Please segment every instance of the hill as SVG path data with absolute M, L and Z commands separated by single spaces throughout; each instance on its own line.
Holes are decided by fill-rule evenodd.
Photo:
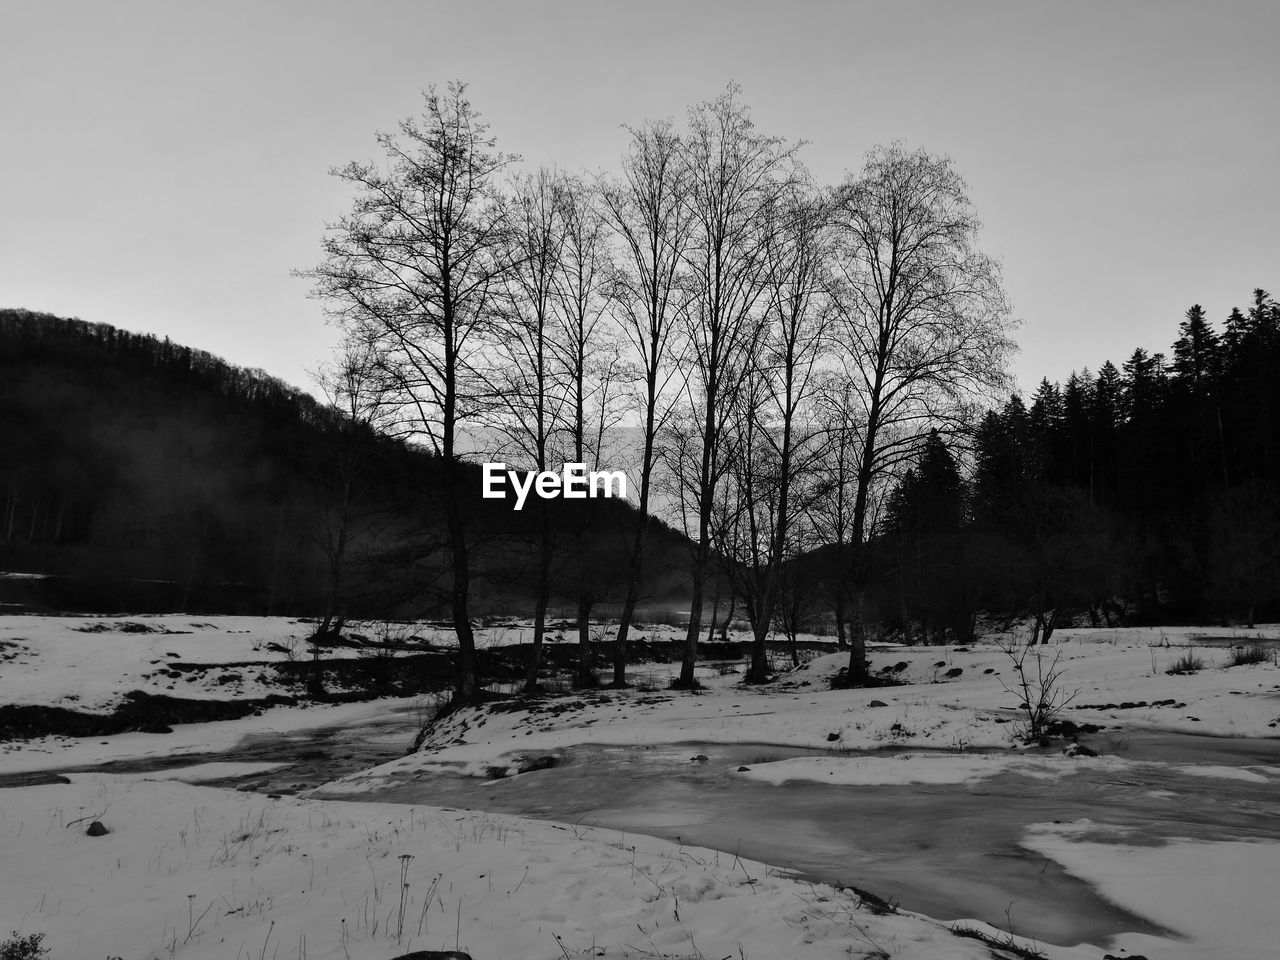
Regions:
M 319 614 L 336 598 L 351 615 L 435 615 L 448 588 L 436 502 L 447 473 L 439 457 L 354 423 L 310 395 L 258 370 L 238 368 L 209 353 L 113 327 L 22 310 L 0 310 L 0 568 L 25 575 L 0 577 L 0 601 L 78 611 L 182 611 L 194 613 Z M 577 584 L 587 570 L 602 603 L 621 590 L 628 541 L 638 514 L 618 500 L 532 502 L 517 514 L 504 500 L 482 500 L 479 466 L 457 463 L 476 535 L 476 613 L 521 612 L 533 590 L 528 559 L 540 509 L 550 510 L 566 538 L 589 522 L 593 535 L 582 550 L 563 543 L 560 580 Z M 651 569 L 661 573 L 644 591 L 654 597 L 679 589 L 679 574 L 686 566 L 686 540 L 656 521 Z

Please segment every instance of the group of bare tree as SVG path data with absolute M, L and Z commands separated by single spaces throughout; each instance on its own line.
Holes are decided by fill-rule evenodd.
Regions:
M 519 469 L 553 470 L 567 460 L 594 468 L 607 458 L 626 459 L 639 520 L 625 549 L 630 555 L 617 635 L 614 681 L 625 684 L 626 644 L 642 589 L 648 519 L 659 512 L 680 519 L 692 545 L 690 618 L 679 684 L 691 686 L 709 578 L 725 576 L 753 629 L 751 681 L 766 679 L 765 640 L 775 624 L 800 608 L 792 572 L 796 556 L 821 545 L 834 545 L 839 569 L 831 599 L 842 638 L 849 623 L 852 680 L 862 677 L 864 652 L 856 614 L 863 551 L 884 486 L 929 432 L 963 426 L 977 402 L 1004 386 L 1010 325 L 997 265 L 975 247 L 977 226 L 964 183 L 947 159 L 896 144 L 871 150 L 862 169 L 832 188 L 815 184 L 798 159 L 799 144 L 758 132 L 736 87 L 690 110 L 685 125 L 650 120 L 632 128 L 617 172 L 590 177 L 519 168 L 518 159 L 500 152 L 459 84 L 427 94 L 424 115 L 379 138 L 386 163 L 350 164 L 334 172 L 357 190 L 353 210 L 326 231 L 323 264 L 306 272 L 377 386 L 352 385 L 377 401 L 379 425 L 427 443 L 447 463 L 463 457 L 462 437 L 481 437 Z M 459 701 L 476 696 L 467 531 L 460 489 L 451 480 L 441 502 L 452 566 L 452 615 L 460 646 Z M 536 553 L 532 687 L 553 587 L 553 552 L 565 549 L 563 531 L 550 531 L 544 513 Z M 556 583 L 559 592 L 576 589 L 584 654 L 588 619 L 599 594 L 584 564 L 576 584 Z M 586 520 L 570 539 L 569 552 L 596 536 Z

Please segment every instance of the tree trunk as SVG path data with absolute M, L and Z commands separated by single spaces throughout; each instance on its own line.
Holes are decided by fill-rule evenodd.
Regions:
M 765 683 L 769 680 L 767 645 L 768 623 L 755 623 L 753 627 L 753 636 L 750 668 L 745 679 L 746 683 Z
M 477 676 L 474 633 L 469 617 L 469 557 L 458 489 L 457 464 L 453 456 L 452 407 L 450 399 L 446 396 L 446 422 L 443 467 L 446 472 L 446 530 L 452 570 L 451 595 L 451 613 L 453 625 L 459 644 L 453 700 L 455 706 L 469 705 L 479 701 L 480 694 Z
M 1048 612 L 1045 618 L 1044 627 L 1040 641 L 1042 645 L 1047 645 L 1056 627 L 1057 610 L 1055 609 Z
M 656 429 L 657 380 L 656 361 L 651 361 L 647 377 L 646 415 L 641 470 L 641 485 L 635 536 L 633 542 L 627 590 L 615 645 L 613 687 L 622 688 L 627 687 L 626 674 L 627 652 L 630 626 L 636 606 L 643 567 L 643 556 L 649 523 L 649 501 Z
M 625 601 L 614 646 L 613 671 L 612 687 L 623 688 L 627 686 L 626 671 L 629 628 L 634 614 L 637 600 L 636 582 L 638 577 L 633 576 Z
M 478 702 L 479 690 L 477 679 L 474 634 L 469 618 L 468 602 L 469 596 L 469 556 L 460 520 L 456 515 L 456 507 L 451 507 L 447 527 L 452 566 L 451 605 L 452 622 L 459 644 L 453 702 L 459 706 Z M 448 460 L 446 468 L 452 470 L 455 464 Z
M 700 469 L 698 476 L 699 524 L 692 576 L 692 593 L 686 643 L 679 678 L 673 688 L 695 690 L 697 686 L 694 674 L 704 600 L 704 583 L 710 556 L 710 532 L 714 494 L 713 466 L 716 449 L 718 428 L 716 413 L 718 398 L 717 382 L 718 372 L 712 368 L 707 382 L 702 431 L 702 447 Z
M 701 618 L 703 606 L 704 572 L 705 565 L 704 548 L 705 539 L 701 539 L 698 549 L 693 572 L 693 585 L 690 609 L 690 616 L 679 678 L 672 688 L 692 690 L 696 688 L 695 671 L 697 648 L 701 626 Z
M 537 691 L 542 649 L 544 643 L 546 615 L 549 603 L 550 585 L 551 551 L 550 537 L 545 504 L 541 504 L 542 517 L 540 524 L 539 565 L 534 620 L 533 646 L 530 652 L 526 675 L 525 692 L 531 694 Z
M 588 596 L 580 596 L 577 611 L 577 620 L 579 640 L 579 652 L 575 684 L 579 688 L 589 688 L 597 685 L 593 672 L 593 660 L 590 639 L 590 616 L 593 602 Z
M 860 623 L 852 627 L 850 633 L 850 657 L 849 668 L 847 672 L 847 681 L 850 686 L 865 686 L 869 678 L 866 653 L 865 635 Z
M 877 380 L 862 458 L 858 473 L 854 512 L 852 520 L 851 541 L 852 552 L 850 575 L 850 586 L 853 591 L 860 591 L 864 572 L 863 541 L 872 474 L 872 470 L 878 421 L 879 395 L 882 372 L 877 370 Z M 849 662 L 847 672 L 847 681 L 850 686 L 864 686 L 869 678 L 866 664 L 865 637 L 860 609 L 861 599 L 854 601 L 857 622 L 852 632 Z
M 689 621 L 684 652 L 678 682 L 673 686 L 678 689 L 695 689 L 697 685 L 694 674 L 704 599 L 704 584 L 710 549 L 711 494 L 707 492 L 700 507 L 699 533 L 692 578 L 692 592 Z M 709 462 L 710 450 L 704 453 L 704 477 L 709 476 L 710 470 Z

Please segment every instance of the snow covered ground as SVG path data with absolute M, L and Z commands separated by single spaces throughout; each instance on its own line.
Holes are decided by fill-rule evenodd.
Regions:
M 314 624 L 285 618 L 249 617 L 197 617 L 178 615 L 115 617 L 53 617 L 0 615 L 0 704 L 33 704 L 64 707 L 93 712 L 110 710 L 132 689 L 193 699 L 258 698 L 279 690 L 259 678 L 263 668 L 226 667 L 230 664 L 262 663 L 307 657 L 305 638 L 314 631 Z M 191 664 L 226 669 L 177 670 L 172 664 Z M 332 656 L 356 656 L 356 649 L 338 648 Z
M 1273 960 L 1280 953 L 1275 943 L 1277 882 L 1280 877 L 1280 842 L 1248 840 L 1210 842 L 1189 840 L 1153 845 L 1139 837 L 1085 821 L 1068 824 L 1040 824 L 1031 830 L 1024 846 L 1063 865 L 1068 872 L 1095 885 L 1108 899 L 1187 936 L 1189 943 L 1135 934 L 1123 934 L 1113 948 L 1166 960 L 1200 960 L 1205 957 L 1226 960 Z
M 1022 752 L 974 753 L 975 748 L 1014 748 L 1019 698 L 1008 691 L 1014 679 L 1011 659 L 997 647 L 979 644 L 971 648 L 883 648 L 872 653 L 873 671 L 909 681 L 906 685 L 830 691 L 830 679 L 845 662 L 844 654 L 821 657 L 787 675 L 770 691 L 738 686 L 738 677 L 705 670 L 706 691 L 697 695 L 664 692 L 592 693 L 517 710 L 498 704 L 457 713 L 438 726 L 422 752 L 334 782 L 315 795 L 374 796 L 399 783 L 453 773 L 484 777 L 517 772 L 524 761 L 580 744 L 756 743 L 827 749 L 830 755 L 755 763 L 737 775 L 779 783 L 797 779 L 851 785 L 975 783 L 1004 772 L 1045 780 L 1100 770 L 1144 780 L 1153 770 L 1256 784 L 1280 784 L 1280 769 L 1266 765 L 1188 764 Z M 1127 731 L 1170 730 L 1220 737 L 1275 737 L 1280 717 L 1280 670 L 1274 662 L 1228 667 L 1229 650 L 1192 631 L 1067 631 L 1044 655 L 1060 657 L 1064 687 L 1079 694 L 1064 718 L 1106 728 L 1094 741 L 1122 743 Z M 1257 909 L 1257 891 L 1280 886 L 1280 857 L 1273 842 L 1243 836 L 1236 841 L 1149 844 L 1143 856 L 1120 856 L 1107 844 L 1078 842 L 1047 824 L 1034 828 L 1024 846 L 1062 864 L 1070 872 L 1096 885 L 1109 900 L 1174 931 L 1173 939 L 1127 933 L 1108 948 L 1164 958 L 1238 957 L 1244 960 L 1273 956 L 1269 913 Z M 1243 890 L 1240 897 L 1214 895 L 1214 910 L 1179 910 L 1180 898 L 1196 898 L 1211 889 Z M 1191 675 L 1166 673 L 1192 646 L 1205 668 Z M 1165 886 L 1147 880 L 1164 868 L 1176 869 L 1184 880 Z M 1150 900 L 1167 889 L 1177 896 L 1157 911 Z M 1239 876 L 1230 871 L 1231 853 L 1246 848 Z M 1243 642 L 1280 634 L 1269 628 L 1237 636 Z M 850 752 L 886 748 L 891 752 L 870 757 Z M 1202 869 L 1196 853 L 1209 851 Z
M 48 931 L 55 957 L 322 957 L 383 958 L 411 949 L 469 947 L 474 957 L 873 957 L 965 958 L 991 956 L 980 941 L 955 937 L 941 924 L 911 915 L 876 917 L 849 894 L 789 879 L 757 864 L 648 838 L 505 817 L 366 802 L 390 785 L 437 776 L 515 773 L 525 761 L 582 744 L 742 743 L 820 748 L 826 755 L 754 763 L 739 776 L 775 783 L 803 780 L 847 785 L 974 783 L 1001 773 L 1043 780 L 1093 770 L 1143 777 L 1147 761 L 1025 752 L 1015 746 L 1018 706 L 1011 659 L 993 644 L 966 648 L 877 648 L 871 654 L 873 672 L 906 683 L 853 690 L 829 689 L 846 655 L 820 656 L 766 688 L 743 687 L 731 671 L 700 670 L 706 690 L 698 695 L 661 690 L 665 667 L 641 667 L 646 689 L 590 692 L 520 704 L 504 702 L 455 713 L 437 726 L 423 751 L 344 778 L 303 798 L 272 799 L 191 783 L 261 771 L 207 764 L 165 777 L 73 775 L 73 783 L 0 790 L 0 931 Z M 1139 835 L 1109 833 L 1106 824 L 1037 824 L 1022 839 L 1023 846 L 1095 885 L 1107 898 L 1185 938 L 1127 934 L 1108 947 L 1044 948 L 1053 959 L 1099 960 L 1107 950 L 1172 960 L 1274 957 L 1267 894 L 1280 886 L 1279 845 L 1249 836 L 1156 844 Z M 1280 669 L 1274 662 L 1228 667 L 1228 643 L 1280 637 L 1280 630 L 1061 630 L 1045 654 L 1060 657 L 1064 688 L 1079 693 L 1064 718 L 1105 727 L 1094 742 L 1138 730 L 1169 730 L 1223 737 L 1280 737 Z M 116 629 L 120 619 L 0 617 L 0 702 L 108 708 L 131 688 L 198 696 L 260 696 L 253 679 L 195 687 L 164 672 L 171 660 L 223 665 L 264 658 L 306 635 L 311 624 L 261 618 L 128 617 L 155 630 Z M 83 765 L 98 760 L 217 751 L 242 735 L 359 721 L 388 705 L 365 703 L 307 708 L 282 707 L 253 718 L 83 741 L 45 740 L 0 744 L 0 774 Z M 1166 767 L 1189 776 L 1259 786 L 1280 783 L 1275 765 L 1179 762 Z M 92 814 L 113 831 L 93 839 L 68 822 Z M 1188 651 L 1205 662 L 1197 673 L 1166 672 Z M 405 919 L 400 921 L 399 871 L 408 869 Z M 515 642 L 498 626 L 486 643 Z M 101 621 L 104 631 L 77 630 Z
M 576 743 L 637 744 L 682 742 L 759 743 L 841 750 L 917 747 L 953 751 L 1014 746 L 1020 698 L 1011 692 L 1015 677 L 1010 658 L 993 644 L 969 648 L 923 647 L 879 649 L 871 654 L 873 672 L 906 682 L 902 685 L 831 691 L 830 680 L 848 660 L 839 653 L 813 659 L 768 688 L 742 687 L 739 675 L 702 670 L 706 690 L 698 695 L 659 691 L 593 692 L 513 710 L 505 702 L 458 712 L 436 727 L 425 751 L 351 779 L 368 781 L 431 764 L 481 765 L 495 763 L 510 753 L 548 753 Z M 1046 660 L 1059 655 L 1065 689 L 1079 692 L 1064 718 L 1116 730 L 1161 729 L 1217 736 L 1277 736 L 1280 725 L 1280 669 L 1274 662 L 1225 668 L 1228 651 L 1200 649 L 1207 667 L 1196 674 L 1170 675 L 1166 672 L 1187 649 L 1160 645 L 1158 631 L 1127 631 L 1119 637 L 1095 630 L 1083 635 L 1066 632 L 1062 641 L 1044 648 Z M 1265 635 L 1280 636 L 1273 626 Z
M 105 712 L 118 705 L 129 690 L 194 699 L 259 698 L 280 690 L 265 669 L 278 663 L 311 658 L 306 638 L 316 630 L 313 621 L 279 617 L 233 616 L 164 615 L 74 616 L 0 615 L 0 703 L 57 706 L 91 712 Z M 349 624 L 345 634 L 377 643 L 383 633 L 436 649 L 457 645 L 453 633 L 434 623 L 356 623 Z M 476 645 L 484 650 L 532 641 L 532 627 L 505 620 L 477 630 Z M 368 652 L 358 646 L 325 647 L 324 660 L 361 657 Z M 639 629 L 636 635 L 659 639 L 683 639 L 683 632 L 669 626 Z M 577 636 L 555 629 L 547 633 L 547 642 L 577 643 Z
M 893 785 L 970 783 L 1009 772 L 1040 779 L 1054 779 L 1084 770 L 1115 770 L 1127 768 L 1131 765 L 1115 757 L 1083 758 L 1067 765 L 1054 758 L 1038 756 L 990 754 L 937 755 L 917 752 L 887 756 L 831 757 L 801 757 L 754 764 L 740 772 L 743 777 L 777 785 L 799 780 L 838 785 Z
M 908 914 L 877 916 L 853 894 L 788 878 L 760 863 L 637 835 L 445 809 L 264 797 L 134 777 L 75 775 L 72 783 L 6 790 L 0 810 L 0 835 L 5 865 L 0 874 L 0 929 L 47 933 L 52 955 L 69 960 L 179 956 L 185 960 L 281 957 L 303 960 L 380 960 L 413 950 L 461 948 L 475 958 L 737 958 L 755 960 L 879 957 L 977 960 L 991 956 L 979 941 L 955 937 L 944 924 Z M 1085 949 L 1055 952 L 1055 957 L 1095 959 L 1098 951 Z M 109 829 L 105 836 L 87 837 L 85 826 L 96 819 Z
M 76 738 L 52 736 L 24 740 L 0 741 L 0 774 L 26 774 L 41 771 L 90 767 L 111 762 L 141 761 L 229 751 L 248 736 L 274 734 L 282 735 L 320 728 L 359 724 L 395 711 L 407 711 L 414 714 L 426 707 L 417 697 L 341 704 L 302 704 L 292 707 L 278 707 L 257 715 L 225 721 L 177 725 L 170 734 L 126 733 L 101 737 Z

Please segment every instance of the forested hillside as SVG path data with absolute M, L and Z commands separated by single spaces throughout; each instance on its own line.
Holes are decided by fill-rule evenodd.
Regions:
M 1218 328 L 1198 304 L 1187 311 L 1169 354 L 1137 349 L 1119 366 L 1108 360 L 1096 372 L 1073 373 L 1064 384 L 1043 381 L 1029 401 L 1013 395 L 1000 411 L 986 414 L 972 437 L 973 482 L 961 482 L 959 446 L 935 436 L 888 500 L 883 547 L 892 555 L 881 583 L 882 607 L 897 624 L 918 635 L 969 634 L 977 610 L 1036 616 L 1041 631 L 1050 630 L 1064 612 L 1087 612 L 1099 621 L 1122 617 L 1148 622 L 1236 622 L 1248 625 L 1280 616 L 1280 305 L 1259 288 L 1246 309 L 1233 309 Z
M 23 310 L 0 310 L 0 569 L 67 577 L 54 595 L 61 604 L 109 610 L 144 607 L 195 612 L 433 614 L 448 589 L 448 572 L 440 552 L 439 492 L 445 480 L 439 459 L 355 422 L 309 395 L 259 371 L 237 368 L 212 355 L 149 336 Z M 527 603 L 526 540 L 539 518 L 540 501 L 516 513 L 503 501 L 481 499 L 478 467 L 458 464 L 454 475 L 477 522 L 478 577 L 486 602 L 478 612 L 521 611 Z M 547 508 L 566 535 L 589 523 L 595 533 L 583 549 L 559 550 L 559 567 L 576 589 L 586 579 L 598 601 L 612 600 L 625 571 L 624 544 L 634 526 L 634 511 L 620 501 L 551 502 Z M 683 550 L 681 539 L 664 529 L 653 540 L 657 552 Z M 670 588 L 656 573 L 649 594 Z
M 144 604 L 172 610 L 280 613 L 440 613 L 450 582 L 435 502 L 441 483 L 440 460 L 353 423 L 332 407 L 259 371 L 239 369 L 207 353 L 110 327 L 19 310 L 0 311 L 0 569 L 73 577 L 58 594 L 104 610 Z M 1124 362 L 1071 374 L 1064 384 L 1044 380 L 1031 398 L 1013 396 L 966 437 L 935 435 L 890 494 L 870 553 L 867 619 L 917 638 L 969 637 L 979 613 L 1037 618 L 1042 632 L 1078 612 L 1102 622 L 1228 621 L 1248 624 L 1280 616 L 1280 306 L 1261 289 L 1216 327 L 1199 306 L 1190 308 L 1168 353 L 1136 349 Z M 536 500 L 518 515 L 504 502 L 480 500 L 478 469 L 461 465 L 470 508 L 479 521 L 480 612 L 522 612 L 529 600 L 539 510 L 545 505 L 570 540 L 584 510 L 598 511 L 581 545 L 562 538 L 556 563 L 564 605 L 587 579 L 599 604 L 619 601 L 634 512 L 619 503 Z M 645 595 L 667 597 L 683 589 L 689 560 L 683 539 L 663 528 Z M 826 583 L 844 567 L 823 562 L 821 554 L 794 599 L 811 627 L 826 609 Z

